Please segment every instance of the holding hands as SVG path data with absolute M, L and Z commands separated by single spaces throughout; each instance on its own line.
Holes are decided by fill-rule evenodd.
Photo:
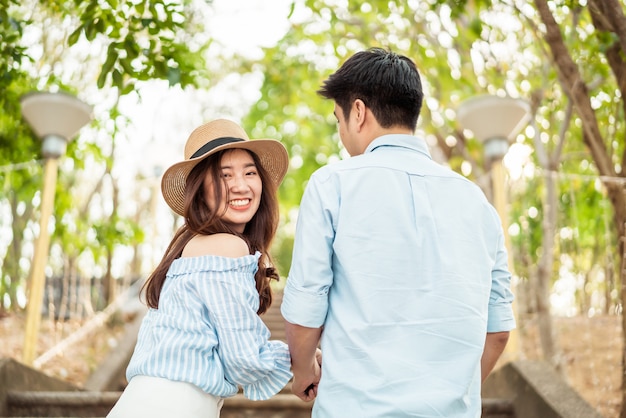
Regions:
M 311 401 L 315 399 L 317 395 L 317 390 L 321 375 L 322 353 L 318 347 L 315 352 L 315 357 L 311 363 L 311 367 L 305 372 L 299 373 L 294 370 L 294 376 L 292 386 L 292 392 L 304 401 Z

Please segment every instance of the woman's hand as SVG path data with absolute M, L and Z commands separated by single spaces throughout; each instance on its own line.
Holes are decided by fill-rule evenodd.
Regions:
M 301 373 L 296 373 L 294 370 L 294 379 L 292 385 L 292 392 L 304 401 L 311 401 L 316 398 L 318 385 L 321 377 L 322 352 L 318 347 L 315 352 L 315 359 L 312 364 L 311 372 L 305 376 Z

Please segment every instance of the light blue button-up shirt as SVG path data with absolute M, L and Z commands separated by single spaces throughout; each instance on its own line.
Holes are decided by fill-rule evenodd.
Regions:
M 301 203 L 296 232 L 292 264 L 284 293 L 281 311 L 286 321 L 306 327 L 324 327 L 321 343 L 323 355 L 322 376 L 312 416 L 320 418 L 481 417 L 481 357 L 487 332 L 509 331 L 515 327 L 504 237 L 498 215 L 477 186 L 457 173 L 432 161 L 424 140 L 408 135 L 387 135 L 374 140 L 363 154 L 321 168 L 310 178 Z
M 289 350 L 283 341 L 269 340 L 270 332 L 257 313 L 259 302 L 254 276 L 258 268 L 259 252 L 252 255 L 234 258 L 209 255 L 175 259 L 171 265 L 159 299 L 159 308 L 149 310 L 141 325 L 136 346 L 126 373 L 129 382 L 136 374 L 192 383 L 207 393 L 220 397 L 229 397 L 236 394 L 239 386 L 243 387 L 244 395 L 253 400 L 265 400 L 277 393 L 287 384 L 291 377 Z

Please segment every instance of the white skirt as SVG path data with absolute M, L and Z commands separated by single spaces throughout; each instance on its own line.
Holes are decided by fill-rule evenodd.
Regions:
M 189 418 L 219 418 L 221 408 L 223 404 L 223 399 L 206 393 L 192 383 L 172 381 L 167 379 L 147 376 L 134 376 L 125 389 L 120 398 L 106 418 L 137 418 L 141 417 L 160 418 L 184 417 Z

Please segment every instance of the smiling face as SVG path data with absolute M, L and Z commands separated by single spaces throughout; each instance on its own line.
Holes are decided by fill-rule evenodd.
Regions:
M 210 172 L 208 170 L 204 183 L 204 190 L 209 208 L 221 215 L 222 221 L 229 225 L 237 232 L 243 233 L 246 225 L 256 213 L 260 204 L 262 193 L 262 182 L 258 170 L 252 157 L 248 151 L 240 149 L 233 149 L 225 152 L 222 156 L 219 169 L 222 181 L 222 187 L 221 194 L 223 202 L 218 202 Z

